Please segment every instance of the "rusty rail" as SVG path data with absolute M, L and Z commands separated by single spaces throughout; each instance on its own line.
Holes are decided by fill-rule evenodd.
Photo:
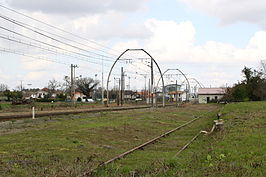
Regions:
M 105 162 L 100 165 L 101 166 L 106 165 L 113 162 L 118 159 L 122 158 L 127 155 L 139 149 L 141 149 L 146 146 L 152 143 L 153 143 L 159 139 L 168 135 L 182 128 L 183 127 L 184 127 L 195 121 L 200 118 L 196 118 L 186 123 L 171 130 L 156 137 L 140 145 L 135 147 L 130 150 L 123 153 Z
M 36 117 L 54 116 L 59 115 L 77 114 L 84 113 L 91 113 L 104 112 L 119 111 L 128 110 L 139 109 L 143 109 L 152 108 L 149 104 L 148 106 L 144 105 L 146 106 L 137 106 L 119 107 L 112 107 L 98 108 L 84 109 L 68 110 L 64 110 L 46 111 L 42 111 L 40 112 L 36 111 L 35 116 Z M 21 112 L 19 113 L 0 113 L 0 122 L 3 121 L 13 120 L 18 119 L 25 119 L 33 117 L 31 112 Z M 171 104 L 167 105 L 164 105 L 168 107 L 171 106 L 175 106 Z M 161 105 L 157 107 L 162 107 Z
M 175 128 L 160 135 L 150 140 L 127 151 L 119 155 L 115 156 L 115 157 L 104 162 L 99 165 L 94 169 L 90 171 L 86 172 L 82 175 L 80 176 L 88 176 L 92 174 L 96 170 L 100 167 L 104 166 L 122 158 L 131 153 L 132 153 L 137 150 L 144 148 L 146 146 L 155 142 L 163 137 L 167 136 L 172 133 L 188 125 L 201 118 L 203 115 L 202 116 L 198 116 L 198 117 L 191 120 Z

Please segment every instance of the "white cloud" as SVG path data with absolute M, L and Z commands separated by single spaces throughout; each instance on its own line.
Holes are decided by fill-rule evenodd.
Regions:
M 227 83 L 235 83 L 240 77 L 241 70 L 245 65 L 250 67 L 255 66 L 259 63 L 259 59 L 266 58 L 265 48 L 266 50 L 266 31 L 258 31 L 253 36 L 246 47 L 242 48 L 237 47 L 231 44 L 214 41 L 208 41 L 202 45 L 195 45 L 195 38 L 196 30 L 191 22 L 188 21 L 179 23 L 172 21 L 161 21 L 154 19 L 150 19 L 145 22 L 145 24 L 152 33 L 151 37 L 146 40 L 143 44 L 133 40 L 125 42 L 121 42 L 114 47 L 115 49 L 119 49 L 124 46 L 135 48 L 146 48 L 158 62 L 164 71 L 164 65 L 170 66 L 170 68 L 180 68 L 184 64 L 188 66 L 184 72 L 190 75 L 196 75 L 198 79 L 208 85 L 214 85 L 219 86 L 224 85 Z
M 101 1 L 93 2 L 74 1 L 64 6 L 60 6 L 62 2 L 56 1 L 36 1 L 29 3 L 22 4 L 20 3 L 27 0 L 18 1 L 11 0 L 8 4 L 14 7 L 25 9 L 28 15 L 51 24 L 55 24 L 61 28 L 89 39 L 94 39 L 102 41 L 106 44 L 110 42 L 114 43 L 113 49 L 123 52 L 126 48 L 145 48 L 158 61 L 161 66 L 169 66 L 175 68 L 180 68 L 182 64 L 186 64 L 186 73 L 194 75 L 198 73 L 199 80 L 206 83 L 213 82 L 217 85 L 221 85 L 225 82 L 235 82 L 237 79 L 243 66 L 256 63 L 261 59 L 266 57 L 266 31 L 260 31 L 254 34 L 246 47 L 240 48 L 228 43 L 224 43 L 216 41 L 208 41 L 202 45 L 195 45 L 196 30 L 192 22 L 186 21 L 178 23 L 174 21 L 164 21 L 153 19 L 146 20 L 144 23 L 134 23 L 126 22 L 127 18 L 124 12 L 134 11 L 140 8 L 142 3 L 147 0 L 140 0 L 136 2 L 136 6 L 126 7 L 134 2 L 118 0 L 120 1 L 107 0 L 111 3 L 101 9 L 95 9 L 90 12 L 85 11 L 82 7 L 80 12 L 86 14 L 81 16 L 80 14 L 73 15 L 72 13 L 79 13 L 78 10 L 83 3 L 91 7 L 97 6 L 102 3 Z M 260 1 L 260 7 L 257 7 L 257 0 L 252 1 L 253 6 L 250 1 L 244 0 L 240 1 L 218 0 L 209 1 L 205 0 L 179 0 L 195 8 L 202 10 L 210 14 L 221 18 L 222 23 L 233 23 L 239 21 L 246 21 L 263 25 L 263 20 L 265 15 L 260 16 L 265 6 L 264 2 Z M 38 80 L 43 77 L 48 80 L 54 77 L 59 79 L 69 71 L 56 66 L 51 70 L 45 61 L 25 62 L 27 59 L 23 59 L 23 67 L 26 73 L 25 80 L 29 79 Z M 12 16 L 18 20 L 22 20 L 32 25 L 64 36 L 73 39 L 73 36 L 69 36 L 50 28 L 45 27 L 33 21 L 27 22 L 23 17 Z M 10 28 L 17 31 L 43 41 L 48 42 L 55 43 L 26 30 L 21 29 L 14 25 L 10 25 Z M 40 55 L 47 54 L 47 51 L 35 50 L 31 47 L 25 47 L 27 53 Z M 53 71 L 65 74 L 45 73 L 44 70 Z M 73 12 L 68 11 L 71 3 L 73 7 Z M 25 49 L 15 45 L 15 49 Z M 56 44 L 57 45 L 69 49 L 67 46 Z M 70 62 L 77 62 L 72 58 Z M 41 7 L 40 3 L 46 3 Z M 53 14 L 56 10 L 59 14 Z M 75 37 L 74 40 L 80 40 Z M 52 5 L 59 3 L 60 5 Z M 228 69 L 229 65 L 232 68 Z M 126 8 L 121 10 L 124 6 Z M 168 68 L 162 68 L 163 70 Z
M 60 1 L 50 0 L 15 0 L 6 0 L 7 3 L 12 7 L 29 10 L 30 11 L 41 11 L 45 13 L 62 14 L 88 14 L 103 13 L 112 11 L 125 12 L 131 12 L 140 9 L 147 0 L 136 0 L 132 1 L 118 0 L 99 0 L 95 1 L 91 0 L 64 0 L 64 2 Z
M 159 58 L 163 59 L 165 61 L 181 60 L 188 56 L 188 55 L 190 51 L 189 50 L 193 45 L 195 34 L 195 29 L 192 23 L 188 21 L 186 22 L 177 23 L 173 21 L 159 21 L 155 19 L 151 19 L 146 21 L 146 26 L 150 29 L 153 34 L 151 38 L 150 39 L 146 41 L 145 48 L 146 48 L 151 51 L 153 55 L 155 55 Z
M 262 31 L 256 32 L 250 40 L 249 44 L 244 48 L 239 48 L 231 44 L 214 41 L 208 41 L 202 45 L 194 45 L 196 30 L 191 22 L 185 22 L 177 23 L 173 21 L 160 21 L 153 19 L 147 21 L 146 24 L 151 31 L 153 32 L 153 36 L 149 39 L 145 45 L 150 51 L 163 61 L 180 61 L 206 63 L 208 62 L 220 64 L 223 63 L 227 63 L 232 64 L 248 62 L 255 62 L 260 59 L 257 57 L 266 57 L 266 53 L 264 52 L 266 48 L 266 31 Z
M 76 34 L 77 32 L 83 36 L 85 36 L 91 39 L 103 40 L 107 40 L 120 38 L 125 39 L 137 39 L 146 38 L 150 36 L 150 32 L 144 24 L 140 23 L 130 23 L 127 25 L 124 24 L 126 20 L 125 16 L 124 15 L 120 13 L 111 12 L 109 13 L 98 15 L 86 16 L 79 18 L 74 19 L 68 23 L 66 23 L 64 28 L 68 29 L 72 29 Z
M 141 48 L 141 46 L 137 40 L 129 40 L 125 42 L 119 42 L 115 44 L 112 48 L 113 50 L 118 51 L 121 53 L 125 51 L 127 49 Z
M 47 70 L 45 69 L 49 68 L 49 65 L 51 65 L 51 62 L 43 60 L 34 59 L 25 57 L 24 57 L 21 59 L 22 63 L 23 69 L 33 71 Z M 42 55 L 38 55 L 40 56 L 35 56 L 36 58 L 39 57 L 45 57 Z
M 25 75 L 24 79 L 28 81 L 37 81 L 45 78 L 46 79 L 47 72 L 42 71 L 39 71 L 35 72 L 30 72 Z
M 210 0 L 177 0 L 185 3 L 190 7 L 197 9 L 206 13 L 210 15 L 215 16 L 221 19 L 221 23 L 224 24 L 229 24 L 239 22 L 246 22 L 256 24 L 266 28 L 266 23 L 264 19 L 266 18 L 266 12 L 265 14 L 266 6 L 266 1 L 262 0 Z

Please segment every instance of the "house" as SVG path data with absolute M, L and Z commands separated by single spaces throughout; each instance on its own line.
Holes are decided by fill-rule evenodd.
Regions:
M 224 88 L 199 88 L 198 91 L 198 97 L 199 103 L 204 103 L 217 102 L 225 95 L 226 89 Z
M 86 95 L 85 96 L 82 92 L 78 91 L 75 91 L 74 98 L 76 101 L 80 99 L 82 101 L 86 99 L 87 98 Z
M 170 101 L 176 101 L 176 94 L 177 94 L 177 98 L 178 100 L 177 101 L 184 101 L 185 99 L 185 92 L 183 91 L 172 91 L 168 92 L 168 94 Z
M 188 97 L 188 90 L 184 89 L 183 91 L 183 89 L 181 90 L 182 85 L 170 84 L 165 86 L 165 94 L 166 98 L 170 100 L 171 101 L 176 101 L 175 94 L 176 96 L 176 91 L 177 93 L 178 101 L 185 101 L 190 98 L 186 98 Z
M 169 84 L 165 86 L 164 89 L 166 93 L 167 93 L 175 91 L 181 91 L 181 85 L 177 84 L 179 85 L 173 84 Z
M 127 100 L 135 100 L 137 97 L 137 92 L 135 92 L 131 90 L 125 90 L 124 93 L 124 99 Z

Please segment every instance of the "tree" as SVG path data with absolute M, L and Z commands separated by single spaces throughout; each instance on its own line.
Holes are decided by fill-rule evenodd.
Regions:
M 48 89 L 53 92 L 62 85 L 61 84 L 61 83 L 57 81 L 54 79 L 50 80 L 49 79 L 48 85 Z
M 248 101 L 249 99 L 249 97 L 246 85 L 242 83 L 241 83 L 239 84 L 238 84 L 234 87 L 232 91 L 232 95 L 234 99 L 232 100 L 237 101 Z
M 94 80 L 91 78 L 81 78 L 76 81 L 77 89 L 79 89 L 82 93 L 88 97 L 91 97 L 91 94 L 94 89 L 99 83 L 99 82 Z
M 263 74 L 264 78 L 266 78 L 266 60 L 262 60 L 260 63 L 260 69 Z
M 263 76 L 263 73 L 260 71 L 250 69 L 252 68 L 245 67 L 242 71 L 244 78 L 242 81 L 237 84 L 236 83 L 232 89 L 228 89 L 226 94 L 224 98 L 228 101 L 246 101 L 250 100 L 253 101 L 257 101 L 266 100 L 266 80 Z
M 71 92 L 71 84 L 70 77 L 66 76 L 64 77 L 64 81 L 62 85 L 61 84 L 61 89 L 64 90 L 65 93 L 70 94 Z
M 8 90 L 8 86 L 5 84 L 0 84 L 0 92 L 4 92 L 4 91 Z
M 8 99 L 8 101 L 11 101 L 11 99 L 14 100 L 18 99 L 22 99 L 23 95 L 22 96 L 22 92 L 18 91 L 13 91 L 11 92 L 10 90 L 6 90 L 4 93 L 4 94 Z

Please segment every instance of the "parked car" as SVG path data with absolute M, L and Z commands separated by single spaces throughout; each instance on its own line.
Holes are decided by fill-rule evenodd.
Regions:
M 95 101 L 93 99 L 89 98 L 90 99 L 85 100 L 90 103 L 94 103 Z
M 84 102 L 94 103 L 96 101 L 91 98 L 89 98 L 83 97 L 81 101 Z

